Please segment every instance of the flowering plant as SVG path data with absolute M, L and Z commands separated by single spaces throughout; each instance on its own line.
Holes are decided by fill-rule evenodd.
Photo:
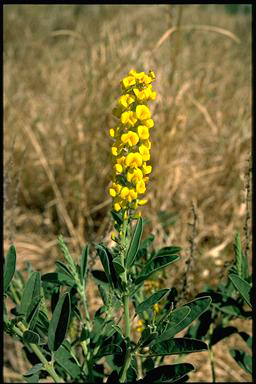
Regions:
M 189 363 L 164 364 L 165 355 L 180 355 L 207 350 L 207 344 L 203 341 L 192 338 L 174 337 L 181 331 L 186 328 L 210 307 L 211 299 L 210 295 L 204 295 L 177 307 L 173 300 L 172 288 L 160 288 L 155 278 L 157 273 L 180 259 L 181 248 L 173 245 L 157 250 L 150 249 L 154 240 L 153 234 L 142 241 L 143 229 L 145 222 L 136 209 L 147 202 L 144 195 L 152 167 L 148 162 L 150 158 L 150 130 L 155 125 L 147 103 L 156 98 L 156 93 L 152 88 L 152 83 L 156 78 L 152 70 L 147 74 L 133 70 L 121 81 L 122 92 L 114 112 L 119 121 L 115 128 L 110 128 L 110 135 L 114 140 L 112 151 L 114 162 L 114 171 L 109 192 L 113 199 L 112 215 L 116 232 L 112 237 L 115 243 L 111 249 L 104 244 L 86 245 L 82 251 L 79 263 L 75 262 L 64 241 L 63 237 L 59 236 L 59 246 L 65 259 L 65 263 L 58 261 L 54 272 L 44 274 L 30 271 L 26 281 L 20 271 L 16 271 L 16 247 L 11 246 L 7 255 L 4 268 L 4 330 L 22 343 L 27 356 L 33 367 L 23 375 L 26 382 L 36 382 L 50 375 L 55 382 L 102 382 L 107 378 L 107 383 L 127 382 L 152 383 L 184 381 L 188 380 L 188 373 L 195 368 Z M 97 285 L 103 304 L 94 314 L 89 310 L 86 289 L 90 271 Z M 97 252 L 104 270 L 88 270 L 88 262 L 91 252 Z M 11 299 L 15 306 L 8 312 L 6 302 L 7 298 Z M 79 328 L 74 333 L 72 329 L 74 323 L 79 323 Z

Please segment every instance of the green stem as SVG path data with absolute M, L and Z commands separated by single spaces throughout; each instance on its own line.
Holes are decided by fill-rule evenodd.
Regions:
M 55 382 L 63 382 L 63 380 L 59 377 L 55 371 L 53 366 L 53 362 L 48 362 L 41 350 L 36 344 L 29 344 L 31 348 L 43 365 L 45 371 L 46 370 Z M 21 322 L 19 324 L 18 322 L 18 327 L 14 326 L 13 325 L 13 329 L 17 335 L 23 338 L 23 331 L 24 333 L 27 329 Z
M 216 383 L 215 365 L 214 360 L 214 356 L 213 351 L 211 345 L 209 348 L 209 353 L 211 366 L 212 378 L 212 382 L 215 383 Z

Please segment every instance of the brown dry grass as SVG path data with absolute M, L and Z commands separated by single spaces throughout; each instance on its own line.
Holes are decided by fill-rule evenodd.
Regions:
M 190 280 L 192 296 L 202 288 L 204 282 L 214 283 L 223 270 L 225 262 L 232 259 L 232 244 L 235 230 L 242 231 L 245 218 L 244 178 L 251 152 L 251 14 L 228 14 L 222 5 L 188 5 L 180 7 L 167 5 L 149 6 L 82 6 L 54 5 L 50 6 L 6 5 L 4 9 L 4 151 L 6 196 L 4 218 L 4 249 L 12 238 L 17 246 L 19 267 L 26 260 L 31 260 L 34 267 L 40 270 L 51 270 L 57 257 L 56 236 L 62 232 L 77 256 L 86 241 L 110 240 L 111 228 L 110 210 L 111 202 L 106 192 L 111 172 L 110 142 L 107 130 L 115 123 L 111 113 L 119 91 L 119 81 L 131 67 L 140 70 L 153 69 L 156 73 L 158 98 L 152 107 L 156 127 L 152 133 L 152 156 L 153 172 L 148 193 L 151 202 L 143 208 L 143 215 L 151 220 L 150 230 L 157 235 L 156 245 L 175 243 L 183 247 L 183 261 L 188 256 L 192 202 L 198 215 L 194 265 Z M 157 215 L 160 210 L 176 214 L 176 223 L 169 226 L 169 234 L 164 232 Z M 184 261 L 173 268 L 177 280 L 182 276 Z M 228 382 L 228 375 L 222 378 Z

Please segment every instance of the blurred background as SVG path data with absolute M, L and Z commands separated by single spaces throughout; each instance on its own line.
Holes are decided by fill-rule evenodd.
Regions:
M 120 80 L 132 69 L 139 71 L 153 70 L 156 75 L 157 100 L 151 104 L 155 126 L 151 131 L 153 172 L 150 178 L 148 193 L 149 203 L 143 208 L 142 215 L 149 220 L 144 232 L 156 234 L 155 246 L 182 245 L 182 260 L 171 268 L 166 284 L 177 284 L 183 275 L 187 261 L 191 254 L 191 238 L 194 247 L 193 260 L 189 277 L 189 294 L 192 298 L 203 289 L 205 283 L 214 285 L 223 278 L 233 258 L 233 242 L 236 231 L 240 231 L 242 240 L 251 235 L 249 195 L 251 143 L 251 6 L 235 4 L 220 5 L 4 5 L 4 247 L 5 253 L 12 242 L 17 246 L 18 268 L 25 268 L 29 260 L 33 268 L 45 272 L 54 270 L 55 260 L 61 257 L 57 245 L 57 236 L 62 233 L 76 258 L 87 241 L 111 243 L 113 224 L 110 213 L 111 201 L 107 192 L 112 170 L 109 130 L 115 123 L 112 110 L 120 93 Z M 228 346 L 219 343 L 216 347 L 217 377 L 220 381 L 245 381 L 249 378 L 233 363 L 230 357 L 225 358 L 225 349 L 237 342 L 235 335 Z M 12 347 L 12 354 L 5 352 L 5 381 L 19 382 L 26 366 L 19 348 L 7 337 L 4 344 Z M 209 382 L 210 368 L 207 355 L 200 353 L 197 358 L 197 372 L 190 376 L 195 381 Z M 100 302 L 92 281 L 88 292 L 93 310 Z M 98 263 L 93 254 L 90 261 L 91 268 Z M 243 229 L 247 225 L 247 235 Z

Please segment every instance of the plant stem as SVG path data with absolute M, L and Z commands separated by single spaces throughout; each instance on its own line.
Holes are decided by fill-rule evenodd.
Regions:
M 215 383 L 216 381 L 215 367 L 214 360 L 214 356 L 213 351 L 211 345 L 209 348 L 209 353 L 211 366 L 212 378 L 212 382 Z
M 29 344 L 31 348 L 43 365 L 43 369 L 46 370 L 56 383 L 64 381 L 59 377 L 55 371 L 53 366 L 53 362 L 48 362 L 41 350 L 36 344 Z M 24 333 L 27 329 L 21 322 L 19 324 L 18 322 L 18 327 L 14 326 L 13 325 L 13 329 L 17 335 L 23 338 L 23 331 Z

